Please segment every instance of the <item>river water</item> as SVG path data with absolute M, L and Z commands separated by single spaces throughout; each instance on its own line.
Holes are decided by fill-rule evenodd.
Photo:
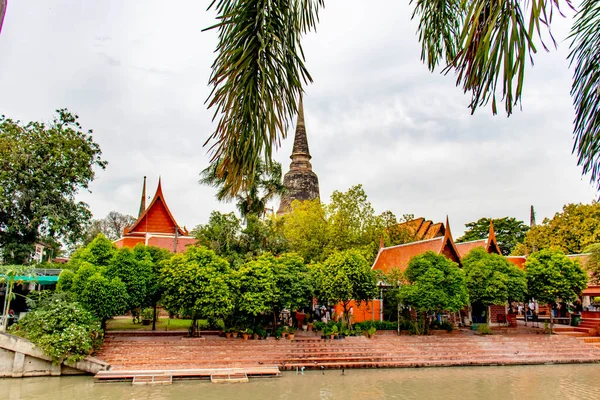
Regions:
M 247 399 L 349 399 L 437 399 L 452 400 L 517 399 L 521 400 L 536 399 L 600 399 L 600 364 L 582 365 L 555 365 L 533 366 L 434 368 L 411 369 L 347 370 L 343 374 L 341 370 L 312 371 L 299 374 L 292 372 L 283 373 L 281 378 L 255 379 L 248 383 L 226 384 L 214 384 L 204 381 L 175 381 L 169 386 L 133 386 L 129 383 L 95 383 L 91 377 L 65 377 L 13 379 L 0 379 L 0 398 L 13 400 L 28 399 L 60 400 L 113 399 L 204 399 L 208 400 Z

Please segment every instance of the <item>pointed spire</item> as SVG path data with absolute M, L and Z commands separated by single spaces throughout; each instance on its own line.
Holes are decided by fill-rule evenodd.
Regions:
M 294 141 L 291 158 L 293 162 L 298 160 L 300 158 L 308 157 L 309 161 L 311 158 L 307 139 L 304 115 L 303 102 L 302 95 L 300 95 L 298 107 L 298 111 L 297 122 Z
M 138 217 L 139 218 L 145 210 L 146 208 L 146 176 L 144 176 L 143 182 L 143 186 L 142 190 L 140 207 Z
M 156 196 L 160 195 L 162 198 L 162 189 L 161 180 L 161 176 L 159 175 L 158 185 L 157 188 L 155 196 Z
M 535 214 L 534 207 L 535 206 L 531 205 L 530 210 L 530 228 L 534 227 L 536 224 Z
M 450 238 L 452 237 L 450 229 L 448 214 L 446 217 L 446 222 L 445 226 L 446 228 L 444 234 L 444 239 Z
M 494 219 L 490 218 L 490 222 L 488 238 L 486 244 L 486 251 L 490 252 L 490 248 L 493 248 L 496 252 L 498 254 L 502 255 L 502 253 L 497 241 L 493 224 L 493 220 Z

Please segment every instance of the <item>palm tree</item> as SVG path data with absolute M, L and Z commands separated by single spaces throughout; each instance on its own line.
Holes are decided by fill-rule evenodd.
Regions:
M 212 2 L 210 8 L 217 10 L 219 23 L 208 29 L 217 29 L 219 41 L 210 81 L 212 91 L 207 102 L 219 122 L 210 139 L 213 163 L 219 163 L 226 172 L 227 190 L 236 193 L 248 184 L 247 176 L 253 176 L 261 159 L 271 160 L 273 150 L 286 135 L 287 123 L 296 112 L 297 98 L 311 78 L 305 66 L 301 43 L 301 36 L 316 27 L 319 9 L 325 5 L 323 0 L 222 0 Z M 470 107 L 473 113 L 478 107 L 490 104 L 494 113 L 498 112 L 498 100 L 504 103 L 505 112 L 510 115 L 521 100 L 524 84 L 525 70 L 540 46 L 547 50 L 546 41 L 556 45 L 550 31 L 553 15 L 561 13 L 561 7 L 572 7 L 571 0 L 411 0 L 414 9 L 412 17 L 419 20 L 418 34 L 422 47 L 421 58 L 433 72 L 440 64 L 444 73 L 456 72 L 458 85 L 471 95 Z M 575 141 L 573 151 L 577 153 L 584 173 L 591 173 L 591 180 L 600 184 L 600 64 L 597 50 L 600 46 L 600 0 L 583 0 L 572 27 L 570 60 L 575 66 L 572 94 L 576 111 L 574 131 Z
M 253 175 L 244 177 L 244 189 L 235 193 L 232 192 L 227 179 L 227 174 L 219 176 L 220 163 L 213 163 L 201 172 L 200 183 L 218 188 L 216 198 L 220 201 L 235 201 L 242 218 L 247 219 L 248 215 L 253 215 L 259 218 L 263 216 L 268 202 L 285 193 L 286 189 L 282 182 L 282 168 L 280 163 L 274 162 L 269 166 L 260 160 L 259 161 Z

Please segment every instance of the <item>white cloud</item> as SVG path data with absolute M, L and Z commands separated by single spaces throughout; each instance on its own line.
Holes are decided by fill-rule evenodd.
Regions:
M 552 215 L 568 202 L 590 202 L 597 194 L 583 177 L 571 152 L 573 112 L 569 95 L 570 73 L 566 59 L 567 45 L 562 42 L 559 50 L 536 55 L 536 67 L 528 69 L 522 110 L 507 119 L 504 115 L 492 116 L 488 106 L 471 116 L 468 107 L 469 99 L 455 84 L 455 76 L 429 72 L 419 60 L 420 50 L 415 33 L 417 26 L 406 3 L 389 0 L 372 3 L 349 0 L 342 2 L 327 1 L 317 33 L 308 35 L 304 43 L 308 66 L 314 80 L 305 97 L 306 121 L 314 168 L 320 179 L 322 198 L 326 201 L 333 190 L 346 190 L 350 185 L 362 183 L 377 211 L 391 210 L 398 215 L 411 213 L 442 221 L 448 213 L 456 236 L 461 233 L 464 223 L 486 216 L 513 216 L 528 221 L 529 204 L 535 204 L 539 218 Z M 212 209 L 233 210 L 234 205 L 215 202 L 213 189 L 197 185 L 198 174 L 208 163 L 207 149 L 201 146 L 214 128 L 204 102 L 210 90 L 207 86 L 216 42 L 215 32 L 200 32 L 214 22 L 214 14 L 205 10 L 205 2 L 115 1 L 94 2 L 66 0 L 10 2 L 0 42 L 0 113 L 24 120 L 49 120 L 54 109 L 66 106 L 80 115 L 83 126 L 93 128 L 109 165 L 81 198 L 90 204 L 95 215 L 103 216 L 112 210 L 136 214 L 143 175 L 148 175 L 151 195 L 161 174 L 165 195 L 176 218 L 189 227 L 206 222 Z M 287 168 L 293 139 L 289 137 L 275 157 Z M 560 40 L 566 37 L 570 21 L 557 21 L 555 36 Z

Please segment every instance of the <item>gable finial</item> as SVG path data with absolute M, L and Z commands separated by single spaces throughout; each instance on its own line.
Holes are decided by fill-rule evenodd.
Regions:
M 144 176 L 143 181 L 143 186 L 142 190 L 140 207 L 138 215 L 138 219 L 140 217 L 145 210 L 146 208 L 146 176 Z

